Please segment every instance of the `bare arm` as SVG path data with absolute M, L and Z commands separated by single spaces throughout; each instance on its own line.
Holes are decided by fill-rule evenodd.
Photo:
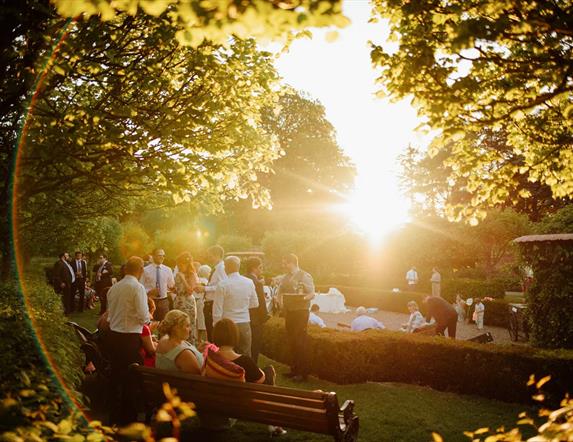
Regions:
M 151 335 L 146 335 L 148 336 L 143 336 L 141 337 L 142 343 L 142 345 L 145 350 L 147 354 L 154 354 L 156 351 L 156 345 L 154 341 L 153 340 Z
M 200 367 L 196 357 L 190 350 L 186 349 L 186 350 L 181 351 L 174 361 L 179 370 L 189 373 L 194 374 L 201 374 L 201 367 Z

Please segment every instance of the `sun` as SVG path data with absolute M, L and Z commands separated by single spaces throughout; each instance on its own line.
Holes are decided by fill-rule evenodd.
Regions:
M 379 243 L 390 233 L 398 229 L 409 221 L 409 205 L 400 191 L 396 188 L 395 181 L 390 177 L 369 174 L 359 175 L 355 190 L 349 195 L 345 202 L 339 205 L 337 209 L 350 223 L 351 228 L 363 234 L 373 243 Z

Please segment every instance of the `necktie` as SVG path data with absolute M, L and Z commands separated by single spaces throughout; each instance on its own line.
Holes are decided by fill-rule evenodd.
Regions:
M 156 266 L 156 287 L 159 293 L 158 292 L 158 297 L 161 297 L 161 292 L 160 273 L 160 266 Z

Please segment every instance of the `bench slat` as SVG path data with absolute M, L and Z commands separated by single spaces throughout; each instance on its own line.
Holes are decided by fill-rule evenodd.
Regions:
M 292 395 L 286 396 L 282 393 L 278 394 L 273 392 L 269 392 L 256 390 L 243 390 L 240 396 L 253 400 L 273 402 L 279 402 L 299 407 L 303 407 L 308 410 L 317 409 L 324 409 L 325 405 L 325 398 L 317 399 L 302 398 Z M 226 397 L 230 394 L 237 395 L 237 393 L 233 386 L 221 386 L 209 385 L 198 382 L 181 381 L 171 382 L 170 386 L 178 390 L 185 391 L 189 390 L 197 394 L 207 393 L 210 396 L 216 396 L 221 395 Z M 144 382 L 154 383 L 161 382 L 161 378 L 156 378 L 152 377 L 148 378 L 144 378 Z
M 226 385 L 235 389 L 244 390 L 256 390 L 272 392 L 279 394 L 283 394 L 287 396 L 292 395 L 303 398 L 318 399 L 323 399 L 327 396 L 336 393 L 326 392 L 319 392 L 295 389 L 286 387 L 282 387 L 263 384 L 247 383 L 242 383 L 212 379 L 201 376 L 167 370 L 137 366 L 137 372 L 143 376 L 148 375 L 161 378 L 165 377 L 171 379 L 182 379 L 186 381 L 196 381 L 203 384 L 210 384 L 214 386 Z
M 284 426 L 293 429 L 333 435 L 335 440 L 355 441 L 358 433 L 358 417 L 353 414 L 353 402 L 348 400 L 343 409 L 339 408 L 336 394 L 331 392 L 316 392 L 259 384 L 224 381 L 173 371 L 142 367 L 135 365 L 131 367 L 141 379 L 147 411 L 162 404 L 165 400 L 162 387 L 163 383 L 169 384 L 171 389 L 177 391 L 181 400 L 194 403 L 199 414 L 203 413 L 217 414 L 265 424 Z

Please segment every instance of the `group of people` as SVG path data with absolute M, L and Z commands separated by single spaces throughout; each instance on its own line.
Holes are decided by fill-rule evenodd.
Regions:
M 65 314 L 67 315 L 76 311 L 81 312 L 87 308 L 95 308 L 95 301 L 99 298 L 101 305 L 101 314 L 105 309 L 106 302 L 105 294 L 113 283 L 113 266 L 107 259 L 105 254 L 100 255 L 92 271 L 93 277 L 92 281 L 89 276 L 87 263 L 81 251 L 76 251 L 72 260 L 68 253 L 64 252 L 60 254 L 58 259 L 49 273 L 49 280 L 55 291 L 61 295 Z
M 257 368 L 261 348 L 263 324 L 269 317 L 262 278 L 264 266 L 258 257 L 248 258 L 244 264 L 244 274 L 240 274 L 241 260 L 236 256 L 226 256 L 221 246 L 211 246 L 206 254 L 211 266 L 197 265 L 189 251 L 178 256 L 174 270 L 164 264 L 165 251 L 157 248 L 147 261 L 139 257 L 130 257 L 115 280 L 111 264 L 103 254 L 94 268 L 96 289 L 107 283 L 107 289 L 98 291 L 102 312 L 98 325 L 101 347 L 111 366 L 111 422 L 126 423 L 135 420 L 137 407 L 132 378 L 128 374 L 128 366 L 133 363 L 215 377 L 223 373 L 235 373 L 239 381 L 274 383 L 275 376 L 273 367 Z M 278 299 L 282 302 L 284 295 L 297 295 L 298 303 L 285 303 L 284 307 L 287 335 L 293 359 L 289 376 L 297 380 L 305 379 L 308 373 L 305 347 L 310 304 L 314 294 L 314 285 L 311 275 L 299 268 L 297 256 L 290 254 L 283 258 L 284 274 L 278 282 Z M 78 251 L 77 263 L 67 261 L 67 253 L 63 254 L 58 265 L 57 282 L 67 314 L 74 310 L 71 296 L 79 291 L 80 275 L 87 280 L 87 266 Z M 273 434 L 282 434 L 284 429 L 272 427 Z
M 441 275 L 435 266 L 432 270 L 430 281 L 431 284 L 432 296 L 441 296 Z M 419 282 L 419 278 L 417 270 L 415 266 L 412 266 L 407 272 L 405 277 L 407 285 L 409 291 L 415 291 Z

